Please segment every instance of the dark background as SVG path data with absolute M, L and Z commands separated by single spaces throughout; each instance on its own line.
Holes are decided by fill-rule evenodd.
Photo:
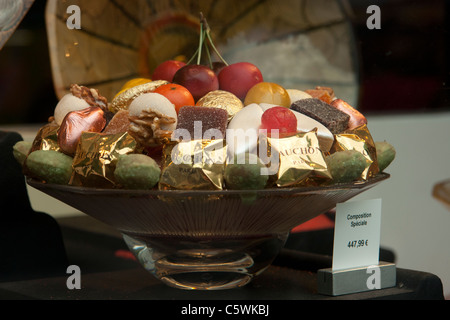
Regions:
M 450 43 L 448 37 L 448 17 L 449 6 L 447 0 L 349 0 L 354 13 L 351 19 L 353 25 L 360 58 L 361 86 L 360 102 L 358 107 L 364 114 L 419 113 L 426 113 L 444 111 L 450 111 L 450 87 L 448 56 Z M 45 122 L 52 113 L 57 102 L 53 87 L 45 25 L 45 0 L 36 0 L 15 33 L 0 52 L 0 124 L 33 123 Z M 377 4 L 381 10 L 381 30 L 370 30 L 365 26 L 369 14 L 365 12 L 370 4 Z

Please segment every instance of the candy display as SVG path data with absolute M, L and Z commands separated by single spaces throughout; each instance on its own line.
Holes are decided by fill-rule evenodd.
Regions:
M 247 190 L 328 185 L 338 183 L 369 180 L 387 168 L 395 158 L 395 148 L 387 142 L 375 143 L 370 133 L 366 117 L 338 96 L 332 88 L 319 86 L 312 88 L 286 88 L 277 83 L 267 81 L 258 67 L 250 62 L 226 62 L 214 46 L 208 25 L 202 20 L 202 33 L 198 50 L 190 60 L 185 62 L 174 60 L 162 61 L 155 69 L 152 75 L 127 80 L 110 101 L 96 89 L 74 84 L 69 93 L 58 102 L 48 122 L 38 132 L 32 143 L 18 143 L 13 150 L 15 158 L 22 165 L 27 176 L 49 183 L 98 188 L 181 190 Z M 202 51 L 203 46 L 209 46 L 207 50 Z

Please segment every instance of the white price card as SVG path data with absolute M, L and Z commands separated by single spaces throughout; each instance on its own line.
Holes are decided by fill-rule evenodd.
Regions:
M 341 270 L 375 265 L 379 264 L 380 235 L 381 221 L 381 199 L 375 199 L 373 200 L 353 201 L 337 204 L 336 209 L 334 244 L 333 253 L 332 270 Z

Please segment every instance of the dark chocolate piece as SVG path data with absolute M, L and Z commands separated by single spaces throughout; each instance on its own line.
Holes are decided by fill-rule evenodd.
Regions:
M 299 112 L 316 120 L 321 123 L 326 127 L 334 134 L 338 134 L 347 129 L 350 118 L 349 115 L 316 98 L 311 98 L 309 99 L 302 99 L 295 102 L 291 105 L 290 109 Z

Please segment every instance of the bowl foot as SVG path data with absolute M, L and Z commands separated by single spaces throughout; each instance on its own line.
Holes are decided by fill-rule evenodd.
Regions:
M 190 237 L 170 238 L 164 237 L 127 235 L 123 234 L 124 239 L 129 248 L 143 267 L 161 281 L 171 287 L 188 290 L 220 290 L 241 287 L 247 284 L 256 276 L 265 270 L 272 262 L 285 244 L 288 234 L 277 234 L 252 237 L 204 238 Z

